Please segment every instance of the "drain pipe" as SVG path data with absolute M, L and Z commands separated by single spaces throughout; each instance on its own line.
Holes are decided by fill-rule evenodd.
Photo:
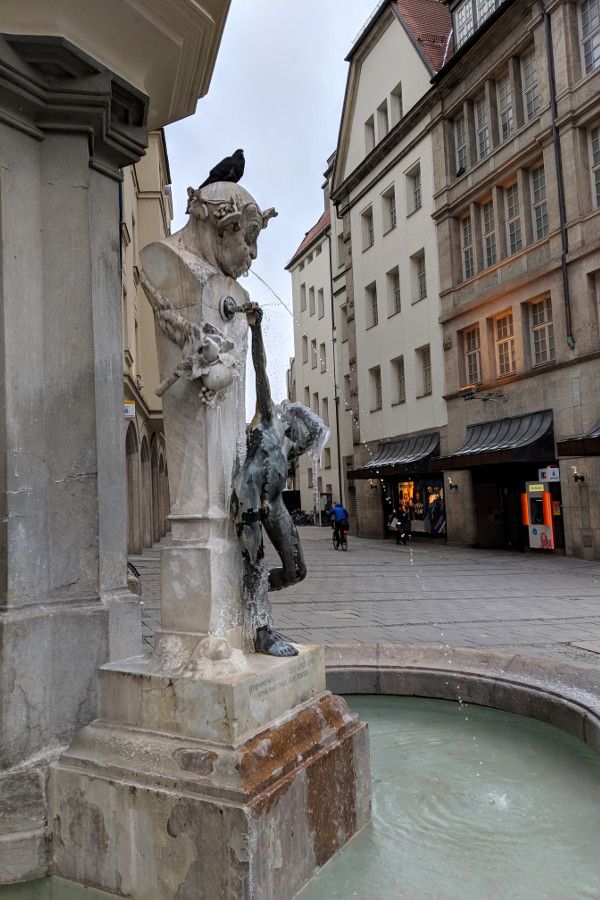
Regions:
M 332 328 L 332 350 L 334 393 L 335 420 L 336 422 L 336 440 L 338 463 L 339 499 L 343 504 L 343 482 L 339 418 L 339 399 L 336 369 L 336 348 L 337 344 L 335 318 L 335 311 L 333 273 L 332 246 L 331 241 L 332 226 L 330 222 L 330 229 L 328 237 L 328 245 L 330 272 L 330 286 L 331 306 Z
M 568 234 L 566 224 L 566 212 L 564 182 L 560 138 L 557 123 L 558 112 L 557 108 L 555 70 L 550 16 L 544 0 L 538 0 L 539 5 L 544 24 L 548 64 L 548 77 L 552 123 L 552 138 L 557 176 L 558 199 L 562 249 L 561 250 L 561 267 L 567 343 L 572 351 L 575 347 L 575 339 L 572 332 L 572 325 L 571 302 L 567 268 L 568 242 Z

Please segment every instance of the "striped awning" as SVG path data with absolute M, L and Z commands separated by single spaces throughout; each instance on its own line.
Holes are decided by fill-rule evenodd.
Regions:
M 403 438 L 385 443 L 380 443 L 376 452 L 370 460 L 365 463 L 352 473 L 348 473 L 352 478 L 382 477 L 390 473 L 393 467 L 408 467 L 426 460 L 439 450 L 439 433 L 435 432 Z
M 518 416 L 505 418 L 489 422 L 468 425 L 464 443 L 450 456 L 442 459 L 443 468 L 448 469 L 454 466 L 460 467 L 500 462 L 516 462 L 537 460 L 546 463 L 554 458 L 554 450 L 552 429 L 553 425 L 553 415 L 551 409 Z

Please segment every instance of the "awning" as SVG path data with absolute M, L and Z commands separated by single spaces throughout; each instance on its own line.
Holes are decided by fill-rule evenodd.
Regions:
M 563 441 L 557 442 L 558 457 L 574 457 L 592 455 L 600 455 L 600 420 L 590 431 L 583 435 Z
M 396 474 L 406 474 L 408 470 L 426 473 L 430 470 L 429 459 L 439 449 L 439 432 L 434 432 L 403 438 L 385 443 L 379 443 L 377 451 L 371 459 L 357 469 L 347 473 L 350 479 L 380 478 Z
M 552 462 L 555 458 L 553 435 L 553 415 L 551 409 L 519 416 L 509 417 L 489 422 L 469 425 L 462 445 L 453 455 L 440 459 L 440 468 L 446 469 L 459 468 L 469 468 L 473 466 L 517 462 Z

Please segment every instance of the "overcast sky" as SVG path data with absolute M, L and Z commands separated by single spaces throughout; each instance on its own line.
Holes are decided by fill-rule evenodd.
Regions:
M 166 128 L 175 210 L 174 231 L 185 223 L 186 186 L 199 186 L 215 163 L 239 147 L 245 148 L 246 168 L 242 182 L 263 208 L 274 206 L 279 214 L 261 235 L 255 269 L 291 309 L 291 278 L 284 268 L 308 229 L 317 221 L 323 209 L 321 186 L 327 159 L 336 145 L 348 64 L 344 60 L 355 37 L 377 4 L 374 0 L 233 0 L 208 95 L 200 101 L 195 115 Z M 272 390 L 275 401 L 286 396 L 285 372 L 293 349 L 292 317 L 252 274 L 240 281 L 254 299 L 265 306 L 265 333 Z

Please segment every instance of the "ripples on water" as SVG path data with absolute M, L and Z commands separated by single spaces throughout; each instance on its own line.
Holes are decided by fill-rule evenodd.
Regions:
M 506 713 L 464 704 L 396 697 L 350 697 L 351 706 L 369 723 L 373 780 L 373 821 L 298 895 L 303 900 L 347 898 L 427 900 L 600 900 L 600 757 L 576 739 L 548 725 Z

